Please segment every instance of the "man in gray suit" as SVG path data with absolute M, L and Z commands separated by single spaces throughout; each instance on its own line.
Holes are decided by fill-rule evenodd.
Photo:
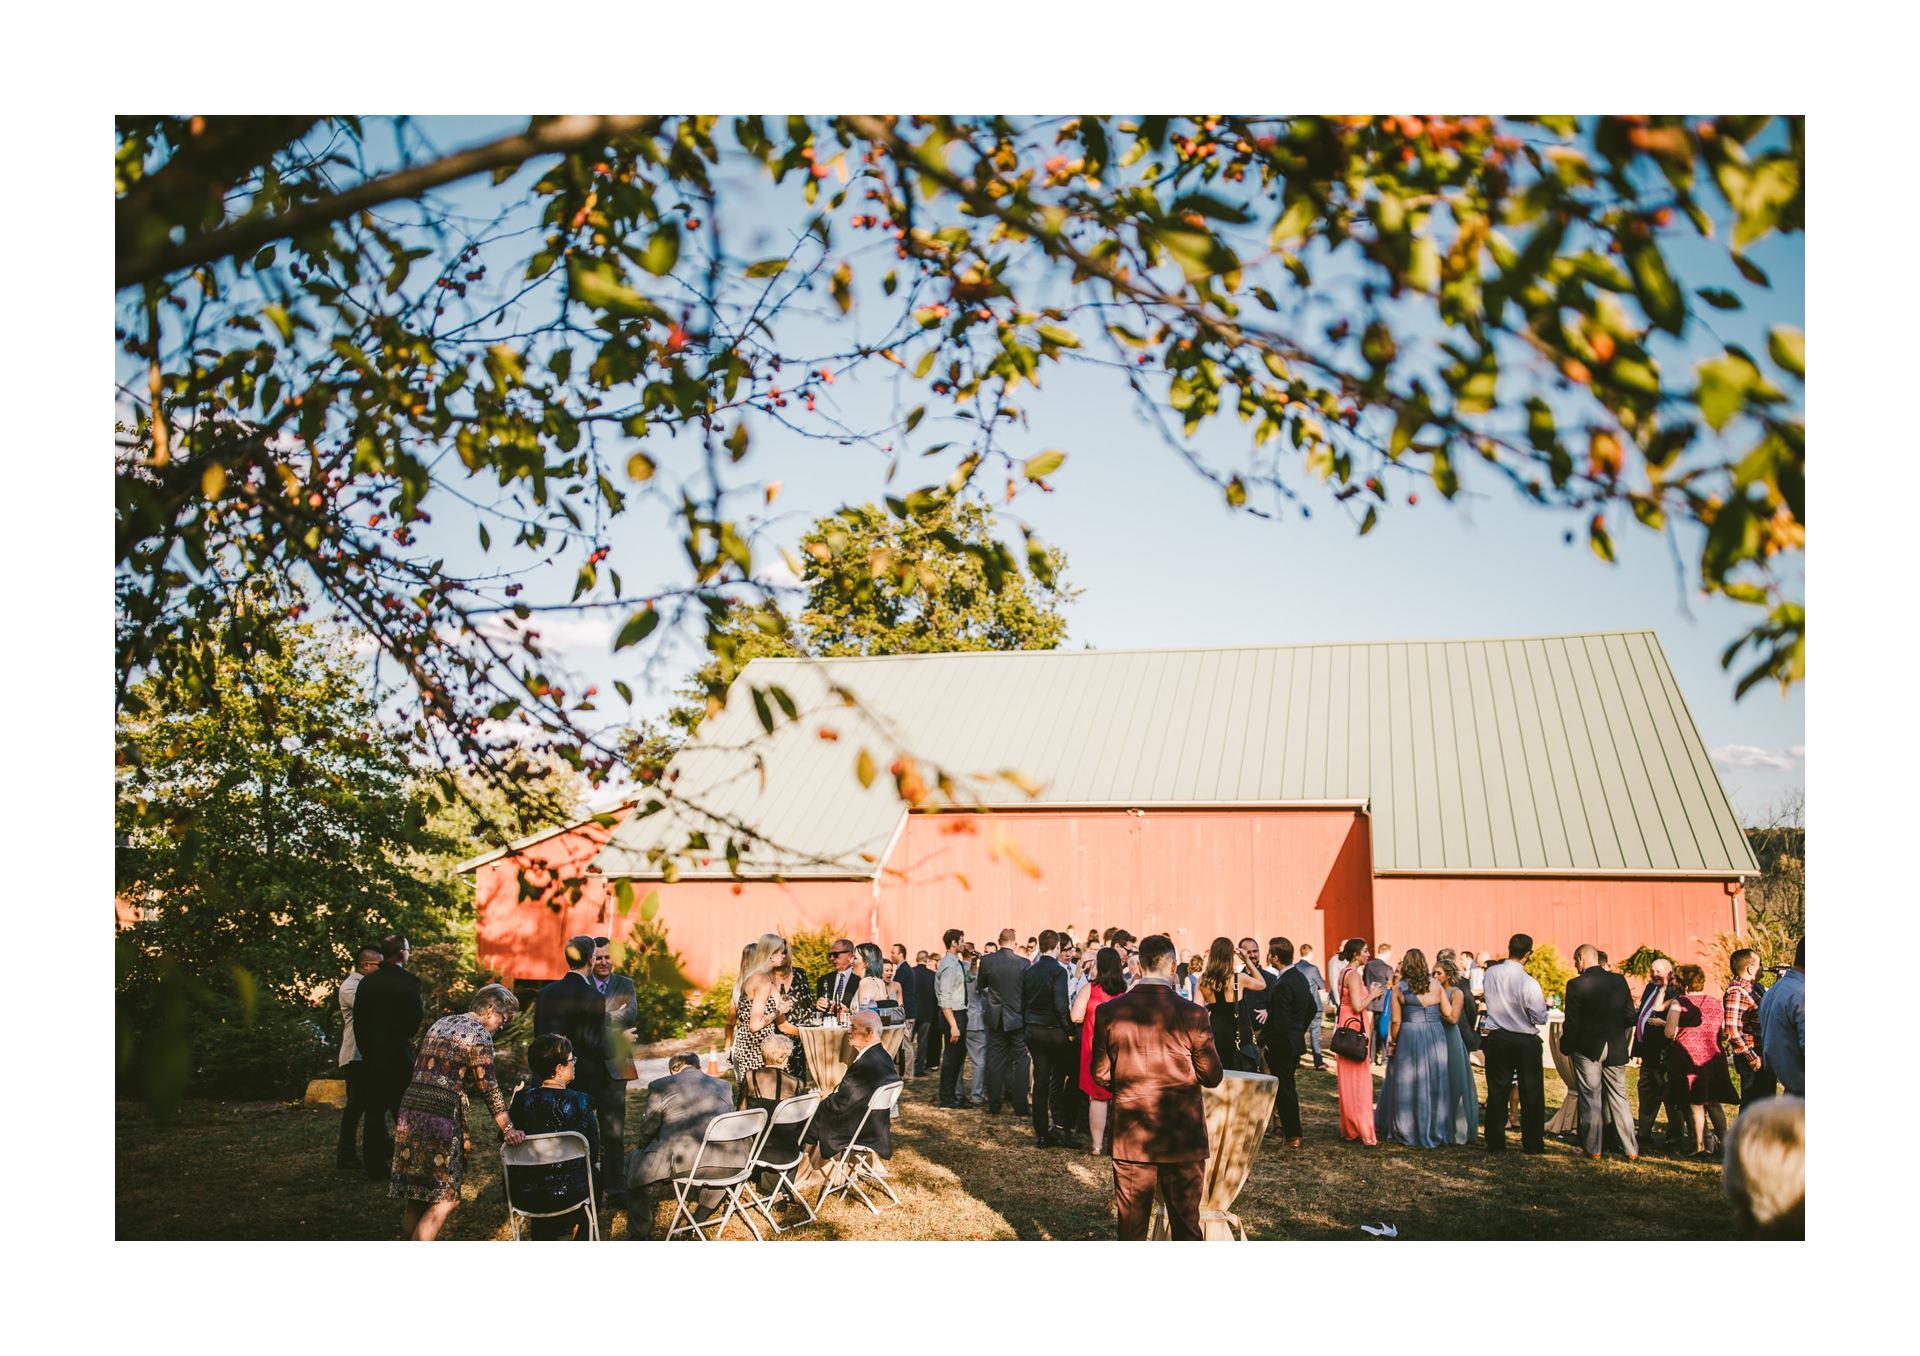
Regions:
M 709 1123 L 717 1116 L 734 1109 L 732 1084 L 701 1072 L 697 1053 L 680 1051 L 669 1058 L 669 1075 L 649 1083 L 646 1110 L 639 1131 L 642 1146 L 626 1157 L 628 1234 L 631 1239 L 651 1239 L 656 1206 L 671 1190 L 670 1179 L 690 1172 L 699 1153 Z M 745 1164 L 752 1141 L 713 1147 L 701 1165 L 702 1176 L 726 1177 Z M 718 1191 L 701 1191 L 698 1202 L 702 1215 L 711 1214 L 725 1197 Z
M 1025 1041 L 1022 989 L 1028 962 L 1014 947 L 1017 935 L 1011 927 L 1000 930 L 998 949 L 979 962 L 979 983 L 987 1033 L 986 1112 L 997 1115 L 1004 1099 L 1011 1100 L 1016 1114 L 1024 1118 L 1031 1115 L 1028 1093 L 1030 1073 Z
M 609 1200 L 617 1206 L 624 1153 L 625 1119 L 633 1043 L 638 1012 L 635 986 L 628 976 L 614 973 L 609 937 L 595 937 L 589 977 L 604 1001 L 606 1013 L 606 1081 L 595 1103 L 601 1138 L 603 1162 L 598 1180 L 608 1185 Z
M 967 968 L 965 976 L 968 1020 L 965 1036 L 965 1049 L 971 1068 L 971 1105 L 985 1105 L 986 1035 L 984 1002 L 979 985 L 980 954 L 969 942 L 964 945 L 962 954 Z
M 1594 946 L 1582 943 L 1574 952 L 1574 963 L 1581 973 L 1566 985 L 1564 1021 L 1561 1030 L 1562 1049 L 1569 1055 L 1577 1088 L 1584 1153 L 1593 1161 L 1602 1157 L 1605 1121 L 1611 1120 L 1629 1161 L 1639 1157 L 1634 1115 L 1626 1094 L 1625 1071 L 1636 1013 L 1633 999 L 1625 978 L 1605 969 Z

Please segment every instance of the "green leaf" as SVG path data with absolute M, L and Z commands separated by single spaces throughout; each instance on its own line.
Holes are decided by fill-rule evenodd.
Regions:
M 646 453 L 637 451 L 631 455 L 627 467 L 627 472 L 631 478 L 639 482 L 650 480 L 655 473 L 656 465 Z
M 660 226 L 642 249 L 639 259 L 641 266 L 656 276 L 664 276 L 671 272 L 678 260 L 680 252 L 679 228 L 675 220 L 662 221 Z
M 1043 338 L 1061 347 L 1068 348 L 1079 348 L 1081 344 L 1076 334 L 1072 331 L 1054 324 L 1041 324 L 1036 327 L 1036 332 Z
M 938 348 L 928 350 L 921 358 L 917 364 L 914 373 L 916 379 L 924 379 L 932 369 L 938 356 Z
M 1282 242 L 1303 237 L 1318 215 L 1316 204 L 1304 195 L 1294 199 L 1276 223 L 1271 236 L 1271 243 L 1277 248 Z
M 1727 310 L 1740 310 L 1743 304 L 1737 295 L 1727 290 L 1714 288 L 1696 288 L 1696 294 L 1716 309 Z
M 788 266 L 789 260 L 776 258 L 759 261 L 747 267 L 744 275 L 749 278 L 768 278 L 776 276 L 784 272 Z
M 874 760 L 868 750 L 863 747 L 859 751 L 856 761 L 856 775 L 863 787 L 871 787 L 877 774 L 877 768 Z
M 1226 486 L 1224 493 L 1227 504 L 1234 509 L 1244 506 L 1247 500 L 1247 488 L 1241 476 L 1235 475 Z
M 569 281 L 572 295 L 584 305 L 621 318 L 664 318 L 660 309 L 633 288 L 617 265 L 608 260 L 584 261 L 579 255 L 569 258 Z
M 768 689 L 769 694 L 787 717 L 791 720 L 799 720 L 799 715 L 797 705 L 792 697 L 783 687 L 773 686 Z
M 1634 280 L 1636 294 L 1649 319 L 1658 327 L 1676 335 L 1681 333 L 1685 320 L 1684 300 L 1668 269 L 1661 251 L 1649 241 L 1628 250 L 1627 261 Z
M 1769 355 L 1778 366 L 1792 375 L 1803 380 L 1805 376 L 1804 355 L 1804 332 L 1794 327 L 1782 325 L 1772 327 L 1769 332 Z
M 1604 561 L 1611 563 L 1615 562 L 1615 557 L 1613 545 L 1602 518 L 1596 515 L 1589 524 L 1590 545 L 1595 555 Z
M 767 733 L 772 733 L 775 721 L 764 690 L 757 687 L 750 687 L 750 694 L 757 718 Z
M 909 413 L 905 422 L 905 432 L 910 434 L 924 418 L 926 410 L 924 405 L 916 407 Z
M 624 919 L 630 914 L 634 904 L 635 889 L 631 878 L 615 877 L 613 884 L 617 902 L 617 914 Z
M 614 680 L 613 686 L 627 703 L 631 705 L 633 698 L 630 686 L 622 680 Z
M 1066 453 L 1057 449 L 1048 449 L 1025 463 L 1024 474 L 1028 480 L 1037 481 L 1059 469 L 1066 458 Z
M 1378 518 L 1376 508 L 1369 504 L 1358 534 L 1364 536 L 1371 532 L 1377 524 Z
M 1746 280 L 1760 287 L 1770 287 L 1770 282 L 1767 274 L 1736 251 L 1730 257 L 1738 270 Z
M 613 648 L 617 652 L 643 640 L 658 626 L 659 615 L 655 606 L 649 605 L 631 616 L 616 637 Z

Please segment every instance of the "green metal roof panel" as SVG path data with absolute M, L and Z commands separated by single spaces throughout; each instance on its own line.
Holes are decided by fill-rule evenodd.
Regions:
M 742 849 L 746 874 L 869 876 L 876 871 L 903 813 L 889 775 L 862 789 L 852 772 L 863 745 L 883 764 L 900 748 L 948 771 L 985 804 L 1207 804 L 1362 801 L 1369 804 L 1377 872 L 1753 872 L 1755 862 L 1654 634 L 1646 631 L 1556 637 L 1157 651 L 990 652 L 835 660 L 755 660 L 738 683 L 786 688 L 802 714 L 765 735 L 744 690 L 675 757 L 662 813 L 628 818 L 596 862 L 608 874 L 656 875 L 646 850 L 680 847 L 691 829 L 708 835 L 710 862 L 683 874 L 724 875 L 729 826 L 752 825 L 766 841 Z M 1035 803 L 995 774 L 1016 768 L 1044 786 Z M 848 709 L 833 692 L 835 684 L 858 695 L 860 706 Z

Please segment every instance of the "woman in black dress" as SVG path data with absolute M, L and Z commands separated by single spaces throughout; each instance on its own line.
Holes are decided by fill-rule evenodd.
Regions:
M 510 1122 L 526 1135 L 573 1131 L 586 1136 L 589 1158 L 550 1165 L 509 1167 L 513 1201 L 523 1209 L 540 1210 L 556 1208 L 567 1200 L 584 1200 L 588 1184 L 588 1163 L 600 1164 L 598 1116 L 588 1095 L 570 1089 L 578 1063 L 569 1040 L 556 1032 L 535 1037 L 528 1053 L 529 1072 L 539 1083 L 515 1093 L 508 1111 Z M 535 1241 L 587 1238 L 587 1215 L 584 1205 L 564 1215 L 528 1220 Z
M 1239 1053 L 1239 1004 L 1243 991 L 1264 990 L 1266 983 L 1258 968 L 1250 966 L 1238 955 L 1230 938 L 1218 937 L 1212 943 L 1199 985 L 1200 1000 L 1207 1008 L 1218 1055 L 1226 1068 L 1245 1069 L 1248 1064 Z

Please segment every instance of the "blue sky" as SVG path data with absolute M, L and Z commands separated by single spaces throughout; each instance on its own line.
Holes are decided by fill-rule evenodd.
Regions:
M 1058 446 L 1069 454 L 1051 495 L 1028 489 L 1002 516 L 1010 535 L 1024 522 L 1068 554 L 1070 579 L 1083 593 L 1068 611 L 1069 645 L 1120 648 L 1495 636 L 1651 627 L 1656 631 L 1738 810 L 1751 821 L 1804 781 L 1804 694 L 1762 685 L 1736 703 L 1718 654 L 1751 620 L 1750 609 L 1700 594 L 1687 583 L 1699 543 L 1683 534 L 1676 549 L 1638 525 L 1613 523 L 1618 563 L 1603 564 L 1587 548 L 1583 517 L 1525 506 L 1491 468 L 1462 467 L 1463 493 L 1450 505 L 1412 476 L 1395 485 L 1378 529 L 1362 540 L 1347 515 L 1304 476 L 1292 481 L 1311 517 L 1292 509 L 1270 521 L 1227 510 L 1218 490 L 1183 464 L 1112 374 L 1071 366 L 1043 369 L 1041 389 L 1019 392 L 1028 423 L 1006 443 L 1015 457 Z M 876 450 L 805 438 L 760 420 L 749 456 L 732 472 L 733 512 L 759 520 L 756 555 L 771 560 L 822 512 L 943 478 L 956 452 L 929 465 L 905 455 L 894 485 L 885 484 L 888 458 Z M 536 624 L 570 692 L 597 685 L 602 717 L 623 722 L 629 716 L 611 687 L 617 677 L 636 688 L 635 717 L 660 713 L 682 675 L 700 661 L 697 639 L 670 638 L 650 673 L 638 671 L 635 650 L 612 655 L 610 640 L 628 608 L 542 615 Z M 684 563 L 670 522 L 679 475 L 696 464 L 691 448 L 653 440 L 647 446 L 662 470 L 612 531 L 613 558 L 633 597 L 683 581 Z M 1758 305 L 1732 316 L 1713 313 L 1719 334 L 1764 352 L 1768 324 L 1805 325 L 1802 238 L 1772 239 L 1753 255 L 1774 277 L 1771 294 L 1740 287 Z M 743 261 L 786 253 L 796 226 L 786 202 L 749 177 L 732 179 L 721 216 L 730 253 Z M 851 425 L 871 425 L 921 402 L 926 393 L 897 369 L 878 363 L 830 388 Z M 481 565 L 468 515 L 442 503 L 421 545 L 459 571 Z M 860 301 L 849 323 L 868 339 L 900 313 L 873 284 L 892 252 L 873 236 L 874 264 L 856 262 Z M 1675 264 L 1687 286 L 1741 286 L 1717 245 L 1679 252 Z M 522 119 L 432 119 L 423 124 L 442 146 L 476 142 L 525 126 Z M 528 578 L 527 601 L 565 602 L 578 561 L 565 558 Z M 921 447 L 969 432 L 934 403 L 911 443 Z M 1192 446 L 1223 461 L 1243 428 L 1231 419 L 1205 427 Z M 849 347 L 847 328 L 799 321 L 792 333 L 824 352 Z M 446 195 L 456 210 L 492 213 L 499 201 L 490 189 L 469 183 Z M 766 482 L 783 482 L 777 501 L 763 509 Z M 626 460 L 616 443 L 602 449 L 617 466 Z M 496 269 L 491 283 L 517 278 L 519 270 Z M 510 185 L 530 186 L 535 173 L 523 171 Z M 525 238 L 510 245 L 524 261 Z

